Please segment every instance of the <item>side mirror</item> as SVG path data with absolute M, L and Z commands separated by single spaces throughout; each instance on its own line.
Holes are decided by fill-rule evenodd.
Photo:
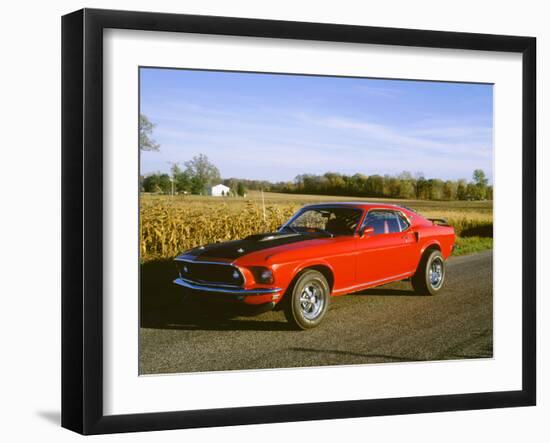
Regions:
M 373 226 L 368 226 L 364 228 L 361 233 L 361 238 L 367 237 L 373 235 L 375 231 Z

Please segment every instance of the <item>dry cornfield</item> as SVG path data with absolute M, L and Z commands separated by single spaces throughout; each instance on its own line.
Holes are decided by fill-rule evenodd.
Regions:
M 142 263 L 163 259 L 169 259 L 186 250 L 199 245 L 242 238 L 252 234 L 272 231 L 282 224 L 298 209 L 305 204 L 318 201 L 359 200 L 355 198 L 274 194 L 265 193 L 265 220 L 262 202 L 258 195 L 252 192 L 249 199 L 189 196 L 162 196 L 142 194 L 140 200 L 140 219 L 141 235 L 140 250 Z M 417 201 L 397 202 L 390 200 L 389 202 L 404 204 L 420 212 L 426 217 L 445 218 L 454 227 L 457 234 L 469 237 L 481 235 L 485 237 L 492 232 L 492 206 L 490 202 L 481 205 L 477 202 L 463 202 L 459 205 L 454 202 L 425 202 Z
M 291 216 L 301 206 L 297 204 L 266 204 L 264 221 L 262 206 L 254 202 L 241 199 L 207 200 L 177 197 L 153 198 L 142 196 L 140 209 L 141 239 L 141 261 L 145 262 L 157 259 L 170 258 L 187 249 L 205 244 L 242 238 L 255 233 L 273 231 Z

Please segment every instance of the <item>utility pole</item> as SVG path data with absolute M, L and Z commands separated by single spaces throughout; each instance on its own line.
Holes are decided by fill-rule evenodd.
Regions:
M 175 168 L 178 167 L 178 162 L 168 161 L 167 162 L 170 166 L 171 164 L 171 175 L 170 179 L 171 183 L 171 195 L 174 196 L 174 192 L 175 172 Z
M 266 221 L 265 202 L 264 197 L 264 193 L 263 188 L 261 188 L 261 192 L 262 204 L 263 218 L 265 224 Z

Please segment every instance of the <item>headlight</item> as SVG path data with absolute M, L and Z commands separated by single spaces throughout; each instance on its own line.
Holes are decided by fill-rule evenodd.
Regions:
M 268 284 L 272 284 L 274 281 L 273 274 L 272 270 L 267 268 L 261 267 L 252 267 L 251 270 L 254 276 L 254 278 L 257 283 Z

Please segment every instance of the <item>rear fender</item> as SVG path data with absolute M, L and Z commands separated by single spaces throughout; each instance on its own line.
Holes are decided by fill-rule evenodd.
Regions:
M 442 250 L 440 242 L 437 240 L 433 239 L 425 243 L 422 247 L 420 251 L 420 256 L 422 257 L 427 249 L 428 249 L 435 246 L 440 252 Z

